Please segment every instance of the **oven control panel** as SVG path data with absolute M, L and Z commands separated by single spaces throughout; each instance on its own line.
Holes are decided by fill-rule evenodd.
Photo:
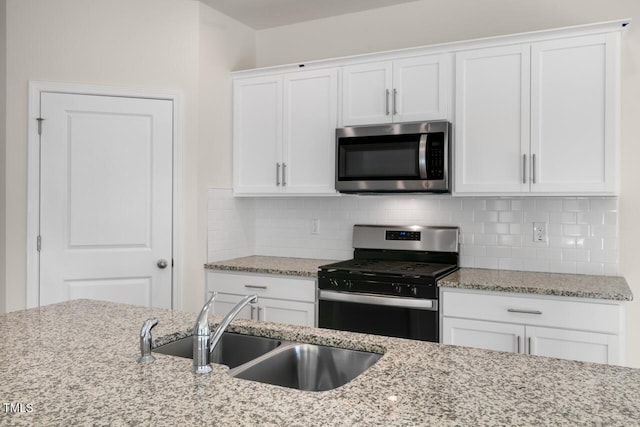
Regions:
M 421 232 L 417 231 L 404 231 L 386 230 L 385 240 L 390 241 L 388 240 L 397 241 L 421 241 Z
M 401 297 L 436 299 L 438 298 L 438 289 L 434 281 L 422 279 L 418 279 L 404 278 L 404 280 L 391 279 L 362 275 L 350 275 L 350 277 L 346 277 L 338 272 L 324 272 L 320 271 L 318 278 L 318 288 L 320 289 L 351 293 L 360 293 Z

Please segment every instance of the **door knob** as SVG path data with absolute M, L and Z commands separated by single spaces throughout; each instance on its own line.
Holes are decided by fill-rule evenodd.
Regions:
M 165 259 L 161 259 L 157 261 L 157 267 L 161 269 L 163 269 L 167 267 L 168 265 L 168 261 Z

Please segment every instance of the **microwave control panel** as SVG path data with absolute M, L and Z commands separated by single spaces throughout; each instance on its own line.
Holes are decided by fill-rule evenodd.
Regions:
M 445 161 L 446 157 L 445 154 L 444 133 L 433 133 L 428 135 L 427 142 L 426 158 L 427 180 L 440 180 L 444 179 L 445 169 Z

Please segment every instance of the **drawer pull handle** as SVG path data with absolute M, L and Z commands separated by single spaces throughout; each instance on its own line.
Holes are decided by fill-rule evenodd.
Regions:
M 266 290 L 267 288 L 267 286 L 249 285 L 245 285 L 245 288 L 254 289 L 259 289 Z
M 533 314 L 537 315 L 541 315 L 543 314 L 542 311 L 536 310 L 528 310 L 514 309 L 510 308 L 506 310 L 511 313 Z
M 519 336 L 517 336 L 517 353 L 520 354 L 521 350 L 521 337 Z

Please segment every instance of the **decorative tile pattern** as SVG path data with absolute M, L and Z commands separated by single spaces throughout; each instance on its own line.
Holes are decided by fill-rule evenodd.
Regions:
M 33 411 L 17 413 L 0 412 L 0 425 L 22 426 L 45 425 L 126 425 L 149 426 L 200 425 L 314 425 L 333 426 L 356 425 L 412 426 L 545 425 L 591 425 L 624 426 L 637 425 L 640 411 L 640 370 L 636 369 L 498 352 L 377 336 L 243 320 L 234 321 L 232 330 L 301 341 L 381 352 L 385 355 L 366 372 L 344 386 L 325 392 L 306 392 L 229 377 L 225 365 L 214 365 L 211 374 L 195 377 L 190 371 L 192 360 L 159 354 L 153 364 L 141 366 L 136 361 L 139 351 L 139 329 L 145 318 L 155 316 L 160 322 L 151 332 L 157 337 L 188 331 L 197 314 L 94 301 L 80 300 L 0 316 L 0 329 L 4 333 L 0 348 L 3 376 L 0 387 L 3 402 L 30 404 Z M 220 320 L 212 316 L 212 324 Z
M 449 195 L 432 195 L 356 196 L 234 199 L 231 190 L 210 190 L 209 197 L 209 262 L 248 255 L 337 259 L 349 259 L 352 254 L 352 226 L 357 223 L 386 224 L 452 225 L 460 227 L 462 236 L 460 263 L 462 267 L 505 269 L 597 275 L 616 275 L 618 271 L 618 201 L 616 197 L 562 198 L 541 197 L 485 198 L 456 198 Z M 228 254 L 226 247 L 238 246 L 230 236 L 234 236 L 239 226 L 247 236 L 244 252 L 239 255 L 220 257 Z M 533 222 L 547 222 L 548 242 L 540 243 L 533 241 Z M 320 234 L 311 234 L 311 223 L 314 218 L 320 221 Z M 223 204 L 230 212 L 219 212 L 211 207 Z

